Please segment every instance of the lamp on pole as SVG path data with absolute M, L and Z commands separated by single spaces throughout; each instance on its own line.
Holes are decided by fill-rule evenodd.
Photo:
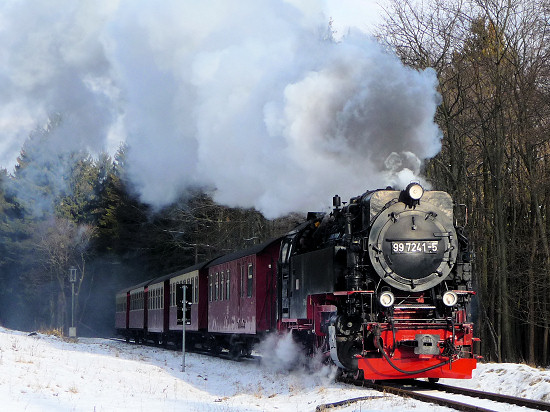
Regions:
M 78 269 L 73 266 L 69 269 L 69 282 L 71 283 L 72 293 L 72 301 L 71 308 L 72 306 L 71 315 L 71 326 L 69 329 L 69 337 L 76 337 L 76 327 L 74 327 L 74 297 L 75 295 L 74 288 L 77 278 L 77 270 Z

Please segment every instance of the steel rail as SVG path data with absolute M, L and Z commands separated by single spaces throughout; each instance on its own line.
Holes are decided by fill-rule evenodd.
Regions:
M 455 410 L 469 412 L 495 412 L 495 411 L 466 403 L 438 397 L 436 396 L 429 395 L 416 391 L 402 388 L 389 384 L 381 384 L 364 381 L 360 386 L 371 388 L 384 393 L 388 393 L 400 396 L 402 397 L 415 399 L 424 402 L 430 403 L 455 409 Z M 348 382 L 354 384 L 354 382 Z
M 423 393 L 413 389 L 403 389 L 401 384 L 393 382 L 391 383 L 374 383 L 360 379 L 356 379 L 348 377 L 341 377 L 340 381 L 358 386 L 374 389 L 381 392 L 392 394 L 442 406 L 453 408 L 460 411 L 473 412 L 494 412 L 494 410 L 485 408 L 470 404 Z M 467 396 L 475 398 L 484 399 L 506 404 L 511 404 L 538 410 L 545 410 L 550 411 L 550 404 L 545 402 L 499 394 L 486 392 L 440 384 L 416 380 L 408 380 L 403 382 L 418 388 L 435 390 L 445 393 L 450 393 Z M 367 400 L 369 397 L 351 399 L 331 404 L 319 405 L 317 410 L 323 410 L 356 402 Z
M 416 386 L 443 391 L 448 393 L 459 394 L 478 398 L 491 400 L 539 410 L 550 411 L 550 403 L 524 398 L 516 397 L 508 395 L 487 392 L 471 389 L 462 388 L 444 384 L 425 382 L 427 381 L 414 381 Z

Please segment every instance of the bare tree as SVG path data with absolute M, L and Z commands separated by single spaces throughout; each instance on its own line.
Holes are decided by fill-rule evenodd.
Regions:
M 75 286 L 75 308 L 78 308 L 78 296 L 86 274 L 86 266 L 88 247 L 93 231 L 91 225 L 78 225 L 68 219 L 52 218 L 43 224 L 37 236 L 36 251 L 41 254 L 44 275 L 53 279 L 57 285 L 57 291 L 56 296 L 50 296 L 50 311 L 51 326 L 64 329 L 68 325 L 67 320 L 68 316 L 67 297 L 69 286 L 69 269 L 73 266 L 77 268 L 78 274 Z

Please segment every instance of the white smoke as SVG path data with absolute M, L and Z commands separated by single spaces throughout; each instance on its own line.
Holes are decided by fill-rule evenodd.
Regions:
M 421 160 L 434 156 L 440 149 L 440 133 L 433 120 L 438 100 L 434 70 L 416 71 L 404 67 L 395 56 L 385 52 L 374 40 L 353 29 L 339 43 L 331 40 L 322 1 L 249 0 L 230 2 L 221 0 L 189 1 L 102 0 L 33 2 L 24 0 L 3 3 L 0 7 L 0 33 L 3 67 L 0 71 L 0 143 L 1 162 L 12 159 L 31 128 L 58 112 L 64 120 L 53 145 L 61 150 L 87 149 L 94 153 L 115 147 L 123 140 L 130 146 L 126 164 L 143 201 L 162 207 L 176 199 L 186 187 L 200 185 L 215 188 L 215 200 L 231 206 L 255 207 L 271 218 L 289 212 L 323 208 L 336 192 L 345 198 L 369 189 L 391 185 L 403 186 L 418 178 Z
M 257 349 L 261 355 L 262 366 L 274 372 L 286 372 L 302 368 L 306 362 L 306 358 L 303 352 L 303 348 L 294 341 L 291 333 L 273 334 L 269 335 L 258 345 Z
M 335 379 L 337 372 L 337 367 L 332 364 L 322 364 L 321 353 L 314 357 L 310 357 L 305 354 L 303 345 L 294 341 L 292 333 L 283 333 L 281 334 L 269 334 L 255 349 L 261 354 L 261 363 L 262 367 L 272 373 L 285 374 L 291 373 L 300 379 L 305 386 L 312 383 L 318 384 L 323 383 L 327 384 Z

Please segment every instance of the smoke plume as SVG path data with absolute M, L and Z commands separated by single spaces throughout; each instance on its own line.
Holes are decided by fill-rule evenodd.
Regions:
M 300 380 L 303 386 L 307 386 L 314 382 L 318 384 L 323 383 L 327 384 L 335 379 L 337 372 L 337 368 L 332 364 L 323 363 L 323 356 L 320 352 L 314 356 L 306 356 L 304 346 L 294 341 L 292 333 L 288 332 L 280 334 L 271 334 L 258 344 L 256 348 L 261 357 L 261 363 L 262 367 L 273 374 L 292 374 Z
M 404 186 L 412 180 L 422 180 L 418 175 L 422 160 L 432 157 L 440 150 L 440 133 L 433 120 L 438 100 L 434 70 L 417 71 L 404 67 L 397 57 L 387 52 L 373 39 L 354 29 L 339 41 L 333 40 L 322 3 L 297 0 L 187 1 L 103 0 L 34 2 L 22 0 L 3 3 L 0 7 L 1 70 L 0 75 L 0 158 L 3 166 L 9 168 L 29 131 L 58 113 L 64 119 L 50 146 L 62 151 L 85 149 L 94 153 L 115 148 L 123 141 L 128 144 L 127 165 L 132 180 L 143 201 L 161 208 L 177 198 L 189 186 L 205 186 L 214 189 L 215 200 L 230 206 L 255 207 L 271 218 L 290 212 L 324 208 L 336 192 L 345 198 L 370 189 L 389 185 Z

